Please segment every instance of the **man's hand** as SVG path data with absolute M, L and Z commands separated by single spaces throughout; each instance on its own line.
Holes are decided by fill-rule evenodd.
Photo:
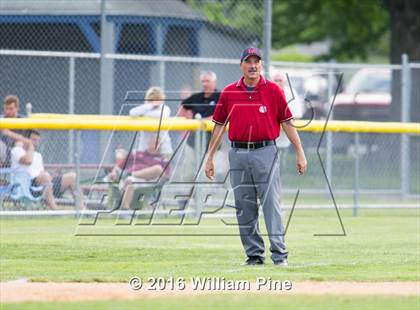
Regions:
M 205 173 L 208 179 L 209 178 L 210 180 L 214 180 L 214 168 L 213 159 L 209 158 L 210 159 L 207 159 L 205 166 Z
M 296 167 L 298 174 L 302 174 L 306 171 L 307 167 L 307 161 L 304 152 L 298 152 L 296 156 Z
M 223 125 L 215 124 L 215 126 L 209 144 L 207 156 L 207 160 L 205 166 L 205 173 L 207 177 L 211 180 L 214 180 L 214 175 L 215 173 L 213 159 L 217 149 L 220 144 L 224 131 L 224 127 Z
M 22 138 L 17 140 L 17 141 L 21 141 L 25 146 L 34 147 L 32 141 L 30 139 L 23 137 Z
M 27 139 L 23 140 L 20 140 L 16 143 L 19 144 L 23 144 L 23 147 L 26 152 L 24 156 L 23 156 L 19 159 L 19 163 L 23 165 L 27 165 L 28 166 L 32 164 L 35 150 L 35 148 L 31 140 Z

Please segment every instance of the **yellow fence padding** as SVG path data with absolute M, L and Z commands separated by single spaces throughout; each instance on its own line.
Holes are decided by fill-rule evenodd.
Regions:
M 209 131 L 213 130 L 214 123 L 209 120 L 194 120 L 178 117 L 162 118 L 161 124 L 159 119 L 154 118 L 125 116 L 103 115 L 79 115 L 57 114 L 33 114 L 28 118 L 0 118 L 0 129 L 29 129 L 66 130 L 72 129 L 77 130 L 106 130 L 129 131 L 148 131 L 167 130 L 183 131 L 203 129 Z M 297 120 L 293 123 L 299 131 L 320 132 L 324 131 L 341 132 L 377 133 L 392 134 L 407 134 L 420 135 L 420 123 L 377 122 L 345 121 L 330 121 L 326 124 L 326 120 Z

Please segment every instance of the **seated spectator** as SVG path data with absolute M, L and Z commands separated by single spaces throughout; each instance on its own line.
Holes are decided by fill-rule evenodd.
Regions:
M 75 199 L 76 177 L 75 173 L 66 173 L 52 178 L 50 174 L 44 169 L 43 158 L 41 154 L 36 151 L 40 143 L 40 133 L 32 129 L 29 135 L 29 140 L 19 141 L 14 146 L 11 151 L 11 167 L 18 171 L 22 171 L 28 173 L 31 179 L 31 184 L 34 186 L 44 186 L 43 191 L 39 192 L 32 192 L 33 196 L 37 197 L 44 195 L 47 204 L 50 209 L 58 209 L 54 198 L 60 198 L 65 191 L 69 190 Z M 81 208 L 85 210 L 83 195 L 82 193 L 81 200 Z
M 165 95 L 162 89 L 158 87 L 151 87 L 146 91 L 144 104 L 142 104 L 130 110 L 129 113 L 130 116 L 143 116 L 157 118 L 165 117 L 169 117 L 171 112 L 169 107 L 164 104 L 165 99 Z M 168 131 L 161 131 L 159 134 L 159 138 L 161 146 L 161 152 L 166 158 L 170 158 L 170 157 L 173 152 L 171 141 Z M 137 149 L 139 151 L 143 151 L 147 150 L 151 137 L 156 135 L 150 132 L 141 132 Z
M 0 132 L 0 167 L 10 167 L 10 153 L 12 148 L 16 141 L 28 142 L 29 140 L 27 139 L 28 131 L 26 130 L 16 130 L 2 129 Z M 4 98 L 3 105 L 3 113 L 0 117 L 9 118 L 19 118 L 24 117 L 19 114 L 19 98 L 14 95 L 9 95 Z
M 123 194 L 123 199 L 121 204 L 121 208 L 128 209 L 132 201 L 135 187 L 135 183 L 139 183 L 149 181 L 157 181 L 161 176 L 165 179 L 169 179 L 169 163 L 165 157 L 160 152 L 159 148 L 155 148 L 155 137 L 151 137 L 149 141 L 148 149 L 144 151 L 135 151 L 127 156 L 126 153 L 124 159 L 121 157 L 117 158 L 117 164 L 113 169 L 110 174 L 108 174 L 107 179 L 114 182 L 118 181 L 121 175 L 124 176 L 120 183 Z M 120 154 L 123 152 L 120 149 Z

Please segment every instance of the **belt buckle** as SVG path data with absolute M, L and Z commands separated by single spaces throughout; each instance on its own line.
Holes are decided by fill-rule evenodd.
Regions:
M 247 148 L 250 150 L 254 150 L 255 148 L 255 144 L 251 142 L 248 142 L 247 144 Z

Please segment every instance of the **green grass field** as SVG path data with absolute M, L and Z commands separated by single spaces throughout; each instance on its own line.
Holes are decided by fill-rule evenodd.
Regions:
M 341 229 L 334 210 L 302 210 L 296 209 L 290 224 L 286 238 L 289 251 L 289 268 L 275 267 L 268 258 L 265 266 L 247 267 L 239 266 L 244 257 L 236 226 L 225 226 L 220 220 L 213 219 L 205 220 L 199 226 L 145 225 L 115 225 L 115 221 L 109 219 L 100 221 L 94 226 L 77 227 L 78 221 L 73 218 L 1 218 L 1 260 L 0 281 L 24 278 L 35 281 L 127 282 L 132 276 L 147 277 L 223 277 L 227 279 L 254 280 L 258 277 L 270 277 L 274 279 L 297 281 L 307 280 L 318 281 L 420 281 L 420 209 L 402 209 L 360 210 L 359 217 L 353 217 L 350 210 L 341 211 L 347 236 L 314 236 L 314 234 L 341 234 Z M 313 309 L 325 302 L 325 308 L 343 308 L 361 305 L 372 305 L 371 309 L 388 307 L 392 308 L 392 304 L 405 306 L 410 309 L 419 302 L 418 297 L 391 297 L 380 299 L 373 296 L 361 297 L 334 297 L 334 302 L 325 297 L 315 295 L 305 299 L 298 296 L 287 296 L 275 302 L 268 297 L 261 306 L 275 304 L 292 307 L 301 301 L 309 304 L 313 300 Z M 223 308 L 252 304 L 253 298 L 245 295 L 233 299 L 223 294 L 209 301 L 210 297 L 190 297 L 184 302 L 192 307 L 213 302 Z M 113 304 L 117 307 L 122 302 L 125 308 L 135 307 L 135 302 L 116 301 L 111 303 L 92 303 L 101 309 Z M 148 308 L 158 307 L 160 303 L 176 305 L 176 299 L 170 299 L 169 304 L 161 299 L 147 300 Z M 108 236 L 75 236 L 76 228 L 78 233 L 90 234 L 101 233 Z M 210 236 L 213 234 L 232 234 L 232 236 Z M 168 236 L 172 234 L 190 234 L 190 236 Z M 26 304 L 29 309 L 37 304 Z M 169 221 L 162 219 L 161 225 Z M 166 236 L 151 236 L 146 234 L 153 234 Z M 86 306 L 91 303 L 77 303 Z
M 251 294 L 249 295 L 235 295 L 217 294 L 219 295 L 175 298 L 158 298 L 138 300 L 124 301 L 82 302 L 54 302 L 50 303 L 42 302 L 19 304 L 10 304 L 4 305 L 4 310 L 20 309 L 35 310 L 40 309 L 47 310 L 66 309 L 70 310 L 77 309 L 164 309 L 277 309 L 317 309 L 321 310 L 354 309 L 397 309 L 406 310 L 411 309 L 415 310 L 419 308 L 419 298 L 414 296 L 404 297 L 372 296 L 308 296 L 304 295 L 296 296 L 276 296 Z

